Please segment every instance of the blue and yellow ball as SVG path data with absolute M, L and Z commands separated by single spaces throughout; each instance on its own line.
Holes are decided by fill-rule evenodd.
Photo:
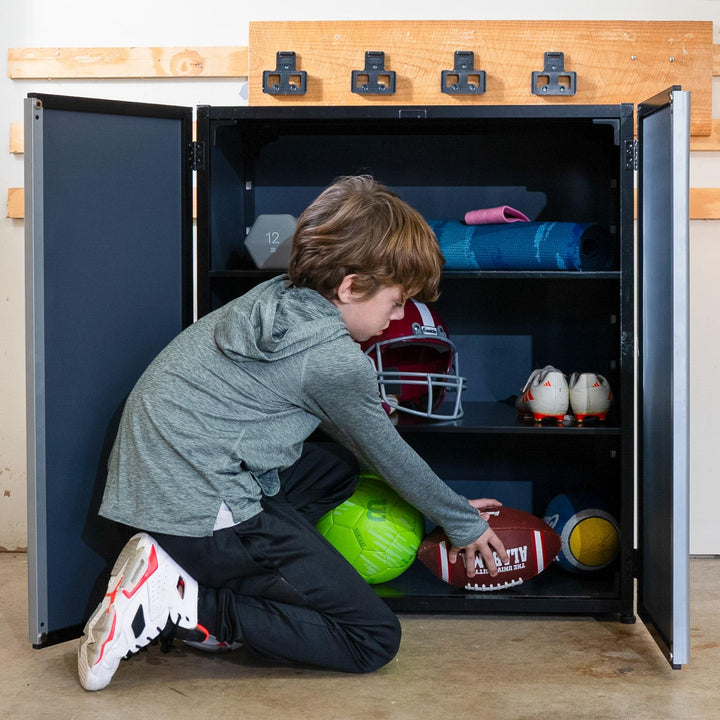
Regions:
M 368 583 L 373 584 L 386 582 L 393 579 L 410 567 L 414 560 L 424 533 L 424 516 L 401 497 L 376 475 L 361 473 L 354 494 L 341 505 L 324 515 L 317 523 L 318 530 L 348 561 Z
M 619 539 L 620 533 L 617 521 L 610 511 L 608 502 L 597 495 L 586 493 L 559 494 L 551 500 L 545 512 L 544 519 L 561 536 L 562 546 L 556 562 L 566 570 L 578 573 L 588 573 L 602 570 L 611 564 L 619 552 Z

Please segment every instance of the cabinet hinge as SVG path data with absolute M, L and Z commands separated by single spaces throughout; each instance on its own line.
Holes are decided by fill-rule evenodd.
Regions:
M 638 140 L 629 140 L 625 142 L 625 167 L 627 170 L 636 171 L 638 170 Z
M 195 141 L 190 143 L 188 150 L 188 161 L 191 171 L 197 171 L 204 168 L 205 158 L 205 148 L 204 143 Z

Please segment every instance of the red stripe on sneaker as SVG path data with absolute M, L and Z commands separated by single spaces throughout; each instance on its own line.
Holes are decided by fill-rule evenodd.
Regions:
M 204 643 L 208 639 L 210 634 L 208 630 L 205 627 L 198 623 L 197 625 L 197 629 L 201 631 L 205 634 L 205 637 L 203 641 Z
M 112 625 L 109 633 L 107 638 L 102 644 L 99 656 L 95 664 L 95 665 L 99 664 L 102 659 L 106 645 L 114 638 L 114 635 L 117 618 L 116 613 L 113 618 Z
M 158 562 L 156 550 L 154 545 L 152 544 L 149 558 L 148 559 L 148 565 L 145 572 L 136 585 L 131 591 L 123 590 L 123 595 L 129 598 L 133 596 L 147 580 L 158 568 Z

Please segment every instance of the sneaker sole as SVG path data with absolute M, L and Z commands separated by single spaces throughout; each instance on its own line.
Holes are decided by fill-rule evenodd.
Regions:
M 566 413 L 556 415 L 554 414 L 549 414 L 535 413 L 528 411 L 519 411 L 519 417 L 521 420 L 530 419 L 537 423 L 541 423 L 545 420 L 553 420 L 558 424 L 562 424 Z
M 214 654 L 225 653 L 236 650 L 242 647 L 242 642 L 224 643 L 212 643 L 191 641 L 185 640 L 184 644 L 201 651 Z
M 574 413 L 578 423 L 583 423 L 586 419 L 590 419 L 602 421 L 607 421 L 607 412 L 590 412 L 581 414 L 577 413 Z

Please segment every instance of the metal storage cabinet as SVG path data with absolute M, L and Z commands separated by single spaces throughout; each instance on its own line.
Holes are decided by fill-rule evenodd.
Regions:
M 572 490 L 598 490 L 612 501 L 621 529 L 619 559 L 606 572 L 574 576 L 552 566 L 531 582 L 503 593 L 473 593 L 454 589 L 433 578 L 418 564 L 377 591 L 398 611 L 505 612 L 612 614 L 629 623 L 635 619 L 634 578 L 638 576 L 638 611 L 675 667 L 688 661 L 687 578 L 687 178 L 689 95 L 674 87 L 637 109 L 638 143 L 634 141 L 634 106 L 312 107 L 198 107 L 196 144 L 189 140 L 189 109 L 34 95 L 27 100 L 28 174 L 29 481 L 30 485 L 31 643 L 41 645 L 79 634 L 91 589 L 108 561 L 106 525 L 95 517 L 114 417 L 126 393 L 155 353 L 190 319 L 189 177 L 197 169 L 197 314 L 203 315 L 273 274 L 256 269 L 244 250 L 243 237 L 260 214 L 299 214 L 335 176 L 368 172 L 387 184 L 430 219 L 462 219 L 466 210 L 508 203 L 537 220 L 600 223 L 612 232 L 614 264 L 603 270 L 445 271 L 438 306 L 461 353 L 460 372 L 469 379 L 463 419 L 445 423 L 398 422 L 397 428 L 446 481 L 468 496 L 493 496 L 541 516 L 551 496 Z M 610 379 L 616 401 L 606 424 L 555 427 L 520 424 L 508 396 L 518 392 L 531 370 L 549 363 L 565 371 L 598 371 Z M 633 208 L 635 175 L 640 178 L 640 241 L 636 252 Z M 642 472 L 636 493 L 636 452 Z

